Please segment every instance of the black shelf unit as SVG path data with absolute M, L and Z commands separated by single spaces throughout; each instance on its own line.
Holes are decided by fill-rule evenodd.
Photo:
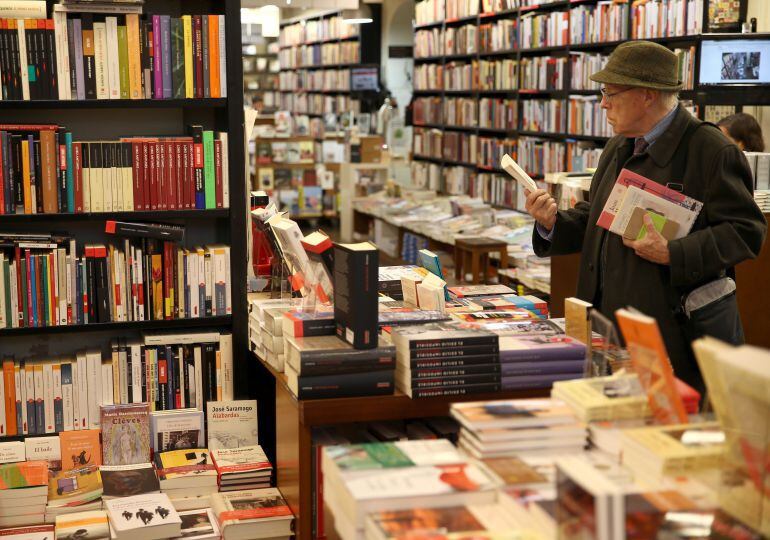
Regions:
M 103 233 L 105 220 L 146 220 L 157 222 L 171 220 L 188 224 L 187 230 L 188 244 L 197 242 L 195 234 L 202 233 L 206 242 L 209 238 L 230 245 L 231 315 L 205 318 L 99 323 L 66 326 L 6 328 L 0 330 L 0 348 L 4 352 L 16 345 L 29 348 L 34 356 L 37 342 L 56 336 L 50 343 L 68 354 L 84 346 L 94 332 L 102 338 L 125 337 L 127 332 L 174 330 L 179 331 L 212 328 L 231 332 L 233 337 L 234 394 L 237 399 L 256 398 L 255 368 L 249 358 L 246 286 L 247 278 L 246 265 L 247 255 L 246 234 L 247 220 L 243 138 L 244 128 L 240 0 L 147 0 L 143 7 L 144 15 L 169 14 L 175 17 L 185 14 L 216 14 L 225 16 L 227 97 L 214 99 L 186 99 L 0 101 L 3 123 L 58 123 L 72 131 L 75 141 L 115 138 L 132 135 L 161 136 L 183 134 L 188 124 L 201 124 L 206 129 L 227 132 L 229 136 L 228 161 L 230 209 L 66 214 L 0 215 L 0 225 L 4 232 L 53 230 L 73 233 L 82 247 L 81 235 L 109 240 Z M 52 16 L 55 0 L 46 0 L 48 16 Z M 268 433 L 271 425 L 263 423 Z
M 551 55 L 568 58 L 571 52 L 608 53 L 627 39 L 607 42 L 575 44 L 534 48 L 522 48 L 520 43 L 506 51 L 480 51 L 473 55 L 439 55 L 415 59 L 415 66 L 433 63 L 444 66 L 449 62 L 460 59 L 475 60 L 509 58 L 519 61 L 525 57 Z M 443 88 L 414 90 L 413 94 L 418 97 L 436 97 L 442 100 L 449 97 L 464 96 L 479 98 L 486 96 L 513 99 L 517 100 L 519 123 L 522 116 L 519 102 L 529 99 L 553 99 L 568 100 L 570 96 L 600 96 L 598 89 L 582 90 L 563 89 L 459 90 L 448 90 Z M 703 115 L 703 106 L 713 104 L 741 105 L 747 103 L 754 105 L 770 105 L 770 93 L 764 87 L 746 86 L 743 90 L 708 87 L 699 87 L 698 76 L 699 64 L 696 50 L 693 68 L 695 72 L 694 90 L 681 90 L 680 97 L 694 102 L 700 108 L 699 115 Z M 414 32 L 425 29 L 440 28 L 444 30 L 459 23 L 480 25 L 489 24 L 503 18 L 517 19 L 520 32 L 521 17 L 534 13 L 546 13 L 559 10 L 567 11 L 580 6 L 596 5 L 599 0 L 561 0 L 554 2 L 490 13 L 481 13 L 475 17 L 466 17 L 459 20 L 437 21 L 413 26 Z M 422 127 L 447 131 L 470 131 L 480 136 L 505 138 L 523 136 L 544 140 L 591 143 L 602 146 L 610 137 L 564 133 L 553 133 L 519 130 L 520 125 L 501 130 L 427 123 L 421 126 L 415 123 L 414 128 Z M 724 39 L 728 34 L 702 34 L 645 39 L 674 48 L 687 47 L 691 45 L 698 47 L 703 39 Z M 459 165 L 451 160 L 431 158 L 414 154 L 412 159 L 434 163 L 444 166 Z M 626 23 L 627 36 L 632 35 L 633 13 L 629 8 Z M 564 77 L 565 84 L 569 85 L 571 78 L 571 64 L 567 62 Z M 473 165 L 478 171 L 503 173 L 500 169 Z M 708 12 L 704 9 L 701 27 L 705 33 L 708 26 Z M 755 39 L 762 36 L 757 34 L 733 34 L 736 38 Z
M 365 67 L 377 67 L 379 77 L 381 54 L 380 46 L 381 34 L 381 16 L 382 8 L 381 4 L 368 4 L 372 14 L 373 22 L 360 25 L 358 35 L 303 42 L 295 45 L 280 45 L 281 52 L 305 45 L 314 45 L 328 43 L 339 43 L 357 41 L 359 45 L 359 62 L 318 65 L 306 65 L 291 67 L 281 67 L 281 73 L 309 71 L 326 70 Z M 335 9 L 308 16 L 300 16 L 285 20 L 280 23 L 281 30 L 287 26 L 298 23 L 305 24 L 310 21 L 321 20 L 341 15 L 343 10 Z M 352 99 L 365 99 L 370 92 L 352 91 L 354 90 L 328 92 L 287 89 L 281 88 L 281 94 L 294 93 L 327 93 L 339 95 L 348 95 Z M 307 113 L 298 111 L 293 107 L 284 107 L 282 102 L 280 108 L 289 110 L 295 114 L 306 115 L 310 117 L 324 117 L 319 113 Z

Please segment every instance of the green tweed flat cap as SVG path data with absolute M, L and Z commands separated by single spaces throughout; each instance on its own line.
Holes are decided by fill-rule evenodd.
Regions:
M 659 44 L 647 41 L 639 40 L 624 43 L 615 48 L 610 55 L 606 65 L 603 69 L 591 75 L 589 79 L 600 83 L 640 87 L 666 91 L 680 91 L 683 85 L 678 76 L 678 58 L 671 50 Z

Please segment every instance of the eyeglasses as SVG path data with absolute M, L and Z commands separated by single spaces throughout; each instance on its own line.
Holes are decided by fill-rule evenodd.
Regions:
M 610 102 L 613 97 L 628 91 L 632 90 L 634 87 L 630 87 L 613 93 L 609 93 L 606 88 L 600 88 L 600 91 L 603 99 L 604 99 L 608 102 Z

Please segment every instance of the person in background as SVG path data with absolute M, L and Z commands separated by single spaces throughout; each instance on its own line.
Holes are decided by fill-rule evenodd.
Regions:
M 666 47 L 645 40 L 622 43 L 612 52 L 605 67 L 590 78 L 601 85 L 601 105 L 615 134 L 605 147 L 592 180 L 588 202 L 578 202 L 574 209 L 558 210 L 556 201 L 543 189 L 527 194 L 526 209 L 536 220 L 532 246 L 538 256 L 581 253 L 577 296 L 614 321 L 615 310 L 630 306 L 656 319 L 676 375 L 702 393 L 703 380 L 691 349 L 692 340 L 707 334 L 736 345 L 744 340 L 735 292 L 734 265 L 759 255 L 768 225 L 752 197 L 753 179 L 746 157 L 715 127 L 698 120 L 679 103 L 678 57 Z M 704 203 L 688 235 L 668 242 L 655 228 L 650 216 L 644 215 L 645 237 L 637 240 L 626 239 L 596 225 L 620 171 L 625 168 Z
M 764 152 L 765 146 L 762 131 L 760 125 L 753 116 L 746 113 L 737 113 L 728 116 L 719 121 L 717 124 L 723 133 L 731 139 L 742 151 L 753 152 Z

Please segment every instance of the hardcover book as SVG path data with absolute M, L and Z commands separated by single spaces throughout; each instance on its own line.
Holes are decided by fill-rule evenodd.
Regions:
M 197 448 L 204 446 L 204 421 L 203 412 L 196 409 L 180 409 L 168 411 L 153 411 L 150 415 L 152 449 L 156 452 L 164 452 L 170 450 Z
M 34 438 L 26 438 L 24 442 L 26 449 L 26 455 L 28 460 L 44 460 L 48 462 L 50 471 L 58 471 L 62 469 L 62 457 L 59 437 L 36 437 Z
M 286 361 L 297 374 L 303 376 L 350 373 L 374 370 L 380 370 L 393 369 L 395 365 L 395 348 L 391 346 L 382 346 L 375 349 L 360 350 L 354 349 L 351 345 L 335 336 L 319 336 L 300 338 L 286 338 Z
M 103 457 L 102 461 L 104 465 L 126 465 L 146 463 L 150 461 L 150 444 L 149 407 L 147 403 L 101 406 L 101 423 L 103 451 Z
M 256 400 L 238 400 L 236 401 L 215 401 L 207 403 L 208 448 L 212 450 L 222 448 L 236 448 L 258 444 L 258 431 L 257 408 Z
M 0 531 L 0 538 L 7 540 L 50 540 L 54 537 L 55 531 L 54 525 L 35 525 L 33 526 L 29 526 L 10 528 L 4 529 Z
M 259 445 L 236 448 L 225 448 L 215 449 L 211 451 L 211 457 L 219 475 L 235 474 L 264 471 L 268 471 L 273 468 L 262 449 Z
M 292 535 L 292 525 L 293 515 L 288 505 L 278 490 L 274 488 L 261 489 L 237 491 L 226 493 L 217 493 L 212 496 L 212 509 L 222 529 L 224 537 L 253 538 L 288 536 Z M 268 534 L 260 533 L 266 527 Z
M 187 540 L 216 540 L 220 538 L 220 528 L 211 508 L 180 511 L 179 515 L 181 519 L 181 537 Z
M 336 244 L 334 252 L 334 317 L 337 324 L 337 335 L 358 349 L 377 348 L 378 332 L 378 252 L 376 246 L 368 242 L 357 244 Z

